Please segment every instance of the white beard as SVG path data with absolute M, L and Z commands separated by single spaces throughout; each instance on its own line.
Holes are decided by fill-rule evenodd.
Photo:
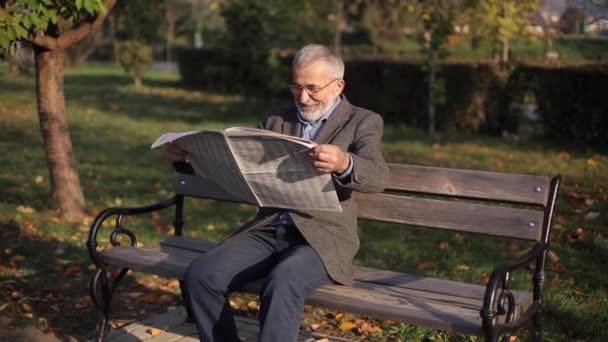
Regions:
M 302 105 L 298 102 L 300 101 L 294 101 L 296 106 L 297 107 L 302 118 L 310 122 L 315 122 L 318 120 L 325 114 L 326 108 L 324 107 L 319 103 L 314 102 L 316 105 L 314 109 L 312 110 L 305 111 L 302 107 Z

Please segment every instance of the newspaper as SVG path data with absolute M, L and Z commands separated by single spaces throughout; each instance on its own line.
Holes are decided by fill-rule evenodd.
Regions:
M 226 191 L 244 202 L 253 203 L 259 206 L 301 210 L 317 210 L 342 212 L 331 176 L 317 171 L 313 166 L 307 152 L 311 148 L 317 145 L 314 142 L 300 138 L 260 129 L 233 127 L 222 131 L 212 130 L 202 130 L 163 134 L 151 145 L 152 150 L 171 141 L 189 153 L 189 160 L 197 175 L 213 182 Z

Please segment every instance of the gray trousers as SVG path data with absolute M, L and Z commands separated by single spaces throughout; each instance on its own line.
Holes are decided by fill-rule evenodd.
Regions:
M 318 254 L 308 245 L 295 226 L 269 226 L 255 229 L 230 239 L 193 261 L 186 270 L 185 279 L 184 298 L 194 316 L 200 339 L 205 342 L 232 342 L 240 341 L 226 295 L 246 282 L 258 279 L 263 279 L 260 297 L 260 342 L 285 342 L 296 341 L 305 300 L 309 297 L 316 288 L 332 282 Z

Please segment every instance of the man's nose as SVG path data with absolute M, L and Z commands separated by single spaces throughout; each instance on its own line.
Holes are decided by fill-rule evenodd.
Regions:
M 298 99 L 300 102 L 301 103 L 307 103 L 310 98 L 310 97 L 305 89 L 302 89 L 299 94 Z

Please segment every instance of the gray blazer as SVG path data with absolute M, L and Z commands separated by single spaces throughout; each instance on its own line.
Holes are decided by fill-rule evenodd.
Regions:
M 359 238 L 357 232 L 357 220 L 356 205 L 352 191 L 369 192 L 381 192 L 387 185 L 389 172 L 382 154 L 382 144 L 383 120 L 378 114 L 362 108 L 351 105 L 345 97 L 322 127 L 314 141 L 320 144 L 334 144 L 351 153 L 353 160 L 353 169 L 349 179 L 341 181 L 333 178 L 343 211 L 342 213 L 331 213 L 323 211 L 298 211 L 290 210 L 290 215 L 301 234 L 322 259 L 328 273 L 333 280 L 342 284 L 351 284 L 354 276 L 352 261 L 359 248 Z M 296 136 L 300 135 L 302 125 L 297 118 L 295 105 L 287 108 L 273 111 L 260 128 Z M 254 220 L 244 225 L 236 234 L 271 223 L 281 210 L 274 208 L 261 208 Z

